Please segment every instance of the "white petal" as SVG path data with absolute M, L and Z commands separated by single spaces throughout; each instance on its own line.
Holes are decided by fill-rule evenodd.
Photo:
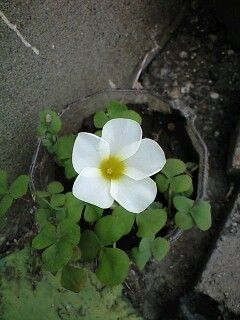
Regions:
M 110 208 L 113 203 L 113 199 L 110 193 L 110 189 L 111 185 L 110 181 L 103 179 L 101 175 L 100 170 L 96 168 L 85 168 L 76 179 L 73 185 L 73 195 L 77 198 L 81 200 L 97 206 L 101 208 Z
M 135 121 L 128 119 L 117 118 L 119 119 L 113 119 L 107 122 L 104 126 L 102 132 L 102 138 L 109 143 L 110 147 L 110 154 L 116 155 L 120 156 L 123 160 L 128 158 L 134 154 L 135 154 L 139 147 L 141 141 L 142 135 L 142 130 L 140 125 Z
M 152 179 L 148 178 L 141 180 L 137 181 L 126 176 L 117 181 L 111 181 L 111 194 L 114 199 L 123 207 L 130 212 L 139 213 L 143 211 L 153 202 L 155 198 L 157 193 L 157 189 L 156 184 Z
M 138 150 L 133 156 L 129 158 L 124 161 L 126 168 L 125 174 L 130 177 L 136 180 L 140 180 L 155 174 L 161 170 L 165 166 L 166 160 L 164 152 L 157 142 L 151 139 L 146 139 L 142 140 Z
M 72 156 L 72 160 L 73 166 L 76 172 L 79 173 L 86 167 L 98 167 L 100 160 L 104 157 L 108 157 L 109 153 L 109 144 L 105 141 L 92 133 L 80 132 L 77 137 L 74 144 Z

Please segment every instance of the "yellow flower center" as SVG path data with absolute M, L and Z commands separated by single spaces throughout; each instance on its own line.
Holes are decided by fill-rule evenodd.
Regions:
M 107 159 L 102 160 L 99 167 L 101 171 L 102 176 L 106 179 L 109 180 L 116 180 L 120 178 L 121 178 L 124 173 L 125 169 L 125 166 L 122 160 L 115 156 L 111 156 Z

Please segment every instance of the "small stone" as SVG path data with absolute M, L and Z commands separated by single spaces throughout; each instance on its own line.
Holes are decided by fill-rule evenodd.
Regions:
M 220 132 L 218 130 L 214 132 L 214 137 L 218 137 L 220 134 Z
M 189 93 L 192 87 L 193 89 L 194 85 L 190 82 L 189 81 L 187 82 L 186 83 L 184 87 L 181 87 L 181 93 L 186 94 L 184 93 Z
M 185 94 L 188 93 L 190 92 L 188 91 L 190 91 L 188 87 L 181 87 L 181 93 Z
M 219 99 L 219 94 L 216 92 L 210 92 L 210 95 L 211 99 L 215 99 L 213 100 Z
M 181 92 L 179 87 L 175 87 L 169 92 L 169 96 L 173 99 L 177 99 L 181 96 Z
M 187 58 L 188 57 L 188 53 L 186 51 L 182 51 L 179 53 L 179 57 L 183 59 Z
M 191 55 L 191 59 L 194 60 L 196 58 L 197 54 L 195 52 Z

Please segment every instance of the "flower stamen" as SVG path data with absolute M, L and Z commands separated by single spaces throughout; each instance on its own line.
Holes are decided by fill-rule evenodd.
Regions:
M 102 176 L 106 179 L 109 180 L 115 180 L 120 179 L 123 175 L 125 170 L 125 166 L 122 160 L 119 158 L 115 156 L 111 156 L 107 159 L 102 160 L 99 167 L 101 171 Z

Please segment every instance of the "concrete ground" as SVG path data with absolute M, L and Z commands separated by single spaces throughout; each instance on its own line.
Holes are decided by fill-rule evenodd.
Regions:
M 27 172 L 34 148 L 36 122 L 39 111 L 49 106 L 58 111 L 68 104 L 88 94 L 110 87 L 130 88 L 135 68 L 148 50 L 163 44 L 181 12 L 183 0 L 160 1 L 150 0 L 119 0 L 58 1 L 2 0 L 0 4 L 0 39 L 1 43 L 0 54 L 1 65 L 0 74 L 0 167 L 9 170 L 12 175 Z

